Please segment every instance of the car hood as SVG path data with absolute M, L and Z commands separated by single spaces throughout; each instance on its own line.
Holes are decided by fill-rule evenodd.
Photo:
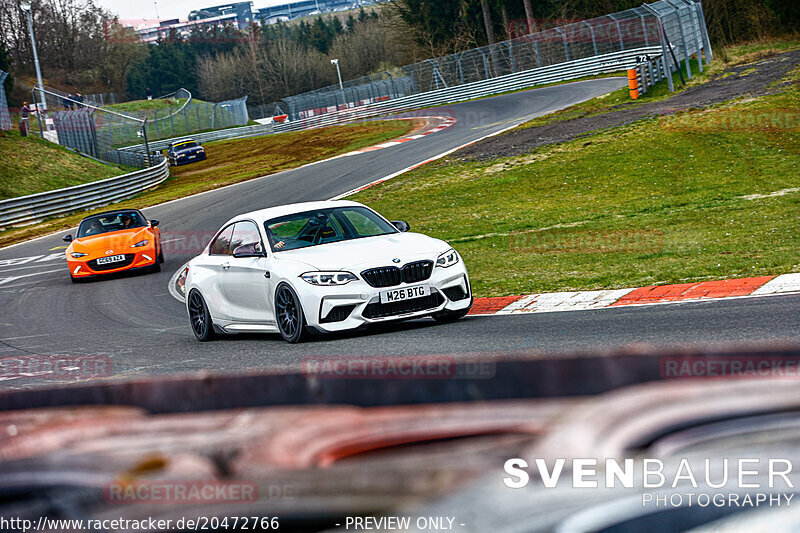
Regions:
M 301 262 L 319 270 L 349 270 L 358 271 L 368 268 L 384 266 L 401 266 L 407 263 L 423 259 L 435 260 L 439 255 L 451 248 L 446 242 L 417 233 L 398 233 L 327 244 L 283 252 L 275 253 L 276 259 Z M 393 261 L 399 258 L 399 262 Z
M 74 240 L 71 246 L 72 251 L 90 254 L 94 252 L 99 252 L 103 255 L 110 251 L 113 253 L 130 253 L 130 246 L 144 239 L 152 239 L 153 237 L 148 227 L 141 227 L 128 230 L 124 230 L 93 236 L 84 237 Z

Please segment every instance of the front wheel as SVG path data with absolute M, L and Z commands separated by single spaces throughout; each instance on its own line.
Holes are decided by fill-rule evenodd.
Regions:
M 214 339 L 215 335 L 210 313 L 200 292 L 196 290 L 192 290 L 189 295 L 188 304 L 188 310 L 191 326 L 194 334 L 199 341 L 206 342 Z
M 275 304 L 275 309 L 278 326 L 281 334 L 286 341 L 290 343 L 299 343 L 304 338 L 306 326 L 304 315 L 299 299 L 291 287 L 285 283 L 280 285 L 276 293 Z

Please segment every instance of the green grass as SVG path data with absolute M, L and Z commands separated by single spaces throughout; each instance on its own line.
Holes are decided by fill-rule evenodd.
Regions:
M 375 121 L 321 129 L 215 142 L 206 144 L 208 160 L 171 169 L 171 177 L 161 185 L 121 204 L 126 207 L 141 208 L 285 170 L 390 140 L 407 134 L 419 124 L 415 121 L 404 120 L 400 121 Z M 104 207 L 93 211 L 87 211 L 50 220 L 41 224 L 0 231 L 0 247 L 16 243 L 41 235 L 73 227 L 88 214 L 108 209 Z M 42 152 L 29 155 L 34 167 L 45 164 L 41 161 L 50 159 L 47 164 L 65 168 L 67 159 L 74 165 L 73 159 L 94 164 L 106 169 L 112 169 L 71 153 Z M 4 183 L 18 179 L 14 171 L 7 173 L 5 162 L 14 159 L 14 152 L 5 150 L 0 143 L 0 174 Z M 82 179 L 85 171 L 78 168 L 72 174 Z M 35 138 L 31 144 L 44 142 Z M 0 134 L 0 142 L 4 139 L 6 134 Z M 165 221 L 164 227 L 168 227 L 169 221 Z
M 665 100 L 673 95 L 686 89 L 703 83 L 722 73 L 725 68 L 729 66 L 754 61 L 775 54 L 800 47 L 800 41 L 792 37 L 778 40 L 762 41 L 714 49 L 715 61 L 709 65 L 703 64 L 703 73 L 699 71 L 699 65 L 696 58 L 689 59 L 693 75 L 690 81 L 684 60 L 680 59 L 681 72 L 686 83 L 682 84 L 680 76 L 677 72 L 672 75 L 675 92 L 670 93 L 667 79 L 651 87 L 636 100 L 631 100 L 627 87 L 568 108 L 533 120 L 521 125 L 519 130 L 567 120 L 603 114 L 623 107 L 632 108 L 648 103 Z
M 353 199 L 371 205 L 390 219 L 407 219 L 415 230 L 450 241 L 465 257 L 477 296 L 520 294 L 532 292 L 615 288 L 773 274 L 800 270 L 800 124 L 800 90 L 796 83 L 784 93 L 659 119 L 646 120 L 564 144 L 540 148 L 529 155 L 488 162 L 445 162 L 425 167 L 355 195 Z M 759 117 L 770 117 L 770 126 L 757 125 Z
M 103 106 L 106 109 L 122 112 L 142 112 L 157 109 L 177 108 L 184 104 L 186 100 L 185 98 L 181 99 L 171 98 L 167 99 L 138 100 Z M 201 101 L 193 99 L 193 102 L 201 102 Z
M 82 184 L 122 174 L 125 170 L 103 164 L 77 154 L 71 151 L 33 136 L 23 138 L 16 130 L 0 132 L 0 199 L 4 199 L 47 191 L 64 187 Z

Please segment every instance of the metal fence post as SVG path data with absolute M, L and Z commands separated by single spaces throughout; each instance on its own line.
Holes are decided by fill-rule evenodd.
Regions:
M 476 49 L 479 51 L 483 59 L 485 75 L 486 80 L 490 79 L 487 59 L 485 54 L 481 48 Z
M 692 32 L 695 37 L 697 52 L 698 66 L 701 73 L 704 71 L 702 53 L 704 46 L 703 42 L 701 25 L 698 19 L 696 18 L 697 14 L 694 8 L 694 2 L 690 0 L 681 0 L 685 3 L 688 10 L 689 16 L 692 26 Z
M 598 50 L 595 34 L 593 26 L 588 22 L 586 21 L 582 21 L 582 24 L 586 25 L 589 28 L 592 40 L 593 47 L 594 53 L 595 55 L 599 55 Z
M 619 20 L 615 18 L 613 14 L 610 14 L 606 16 L 614 21 L 617 27 L 619 39 L 620 46 L 620 50 L 623 51 L 625 50 L 624 40 L 623 37 L 621 30 L 621 26 Z
M 661 43 L 662 53 L 662 57 L 664 61 L 665 73 L 668 81 L 669 91 L 674 93 L 674 82 L 672 78 L 672 69 L 670 65 L 670 60 L 667 47 L 666 34 L 660 14 L 653 8 L 646 3 L 641 6 L 650 12 L 656 19 L 659 36 Z M 677 64 L 676 68 L 680 68 Z
M 511 72 L 514 73 L 516 72 L 514 56 L 512 43 L 508 41 L 506 41 L 506 45 L 508 49 L 510 58 L 511 68 Z
M 561 35 L 563 41 L 566 60 L 567 61 L 571 61 L 568 47 L 568 43 L 566 35 L 560 28 L 556 27 L 555 31 Z
M 681 18 L 681 10 L 672 3 L 671 0 L 665 0 L 675 11 L 675 13 L 677 20 L 683 45 L 684 57 L 685 65 L 687 69 L 688 79 L 691 80 L 692 76 L 690 61 L 690 55 L 683 22 Z
M 649 46 L 649 41 L 647 29 L 644 15 L 643 14 L 639 14 L 641 22 L 643 33 L 645 44 L 645 46 Z
M 534 43 L 536 52 L 537 60 L 539 68 L 543 66 L 539 48 L 539 43 L 537 39 Z
M 713 59 L 713 53 L 707 28 L 705 21 L 704 14 L 702 6 L 702 2 L 698 1 L 694 3 L 698 15 L 702 33 L 705 43 L 705 47 L 706 52 L 705 56 L 706 64 L 710 64 Z

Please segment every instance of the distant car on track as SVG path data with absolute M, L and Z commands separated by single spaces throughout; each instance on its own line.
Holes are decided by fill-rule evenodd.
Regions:
M 82 220 L 75 238 L 71 234 L 64 237 L 64 241 L 70 243 L 65 253 L 72 281 L 76 282 L 86 278 L 129 270 L 139 270 L 160 271 L 160 265 L 164 259 L 158 220 L 153 219 L 148 222 L 142 213 L 135 209 L 121 209 L 93 215 Z
M 198 142 L 192 139 L 185 139 L 180 141 L 174 142 L 169 145 L 167 151 L 167 155 L 170 165 L 175 166 L 186 164 L 206 159 L 206 152 L 202 145 Z
M 329 201 L 282 206 L 241 215 L 224 224 L 203 253 L 188 263 L 185 283 L 186 305 L 194 335 L 201 341 L 211 340 L 217 333 L 278 332 L 290 343 L 300 342 L 308 328 L 321 332 L 350 330 L 365 324 L 429 316 L 440 322 L 456 320 L 466 315 L 472 304 L 471 288 L 466 268 L 458 253 L 443 241 L 409 231 L 409 225 L 403 221 L 390 222 L 362 204 L 346 201 Z

